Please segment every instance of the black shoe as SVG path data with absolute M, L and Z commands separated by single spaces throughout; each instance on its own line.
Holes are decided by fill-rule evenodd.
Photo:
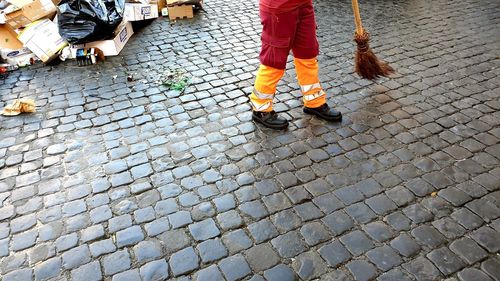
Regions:
M 315 115 L 320 118 L 329 121 L 340 121 L 342 120 L 342 116 L 341 112 L 334 110 L 336 109 L 330 108 L 326 103 L 321 106 L 317 108 L 313 108 L 305 107 L 303 109 L 304 113 Z
M 255 122 L 258 122 L 262 124 L 266 127 L 274 129 L 284 129 L 288 127 L 288 121 L 284 118 L 280 117 L 275 111 L 267 112 L 261 112 L 253 111 L 252 118 Z

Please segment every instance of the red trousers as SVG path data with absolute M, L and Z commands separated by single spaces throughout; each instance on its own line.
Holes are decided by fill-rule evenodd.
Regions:
M 291 49 L 295 58 L 302 59 L 311 59 L 317 57 L 319 50 L 319 45 L 316 36 L 316 25 L 314 11 L 312 3 L 307 3 L 293 10 L 281 13 L 271 13 L 260 10 L 261 21 L 263 26 L 262 38 L 262 46 L 260 54 L 260 62 L 264 65 L 279 69 L 286 69 L 286 61 Z

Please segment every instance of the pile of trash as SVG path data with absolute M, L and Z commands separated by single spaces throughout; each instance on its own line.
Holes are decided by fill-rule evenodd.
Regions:
M 58 60 L 76 59 L 77 65 L 82 66 L 95 64 L 108 56 L 115 56 L 119 54 L 133 34 L 132 22 L 154 19 L 162 15 L 174 20 L 185 17 L 190 18 L 196 8 L 201 8 L 202 0 L 54 0 L 0 0 L 0 75 L 40 61 L 47 63 Z

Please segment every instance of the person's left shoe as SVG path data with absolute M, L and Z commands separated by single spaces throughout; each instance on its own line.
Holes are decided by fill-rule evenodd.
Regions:
M 329 107 L 327 103 L 326 103 L 321 106 L 316 108 L 303 107 L 303 112 L 309 114 L 314 115 L 320 118 L 321 119 L 329 121 L 340 121 L 342 120 L 342 116 L 341 112 Z

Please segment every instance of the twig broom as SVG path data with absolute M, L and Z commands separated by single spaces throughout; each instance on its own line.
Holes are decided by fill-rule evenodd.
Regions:
M 357 44 L 357 49 L 355 57 L 355 72 L 363 78 L 371 80 L 374 80 L 382 76 L 387 76 L 394 72 L 394 69 L 386 63 L 378 59 L 372 51 L 369 46 L 369 33 L 363 28 L 359 11 L 358 0 L 352 0 L 352 5 L 354 13 L 356 29 L 354 36 L 354 39 Z

